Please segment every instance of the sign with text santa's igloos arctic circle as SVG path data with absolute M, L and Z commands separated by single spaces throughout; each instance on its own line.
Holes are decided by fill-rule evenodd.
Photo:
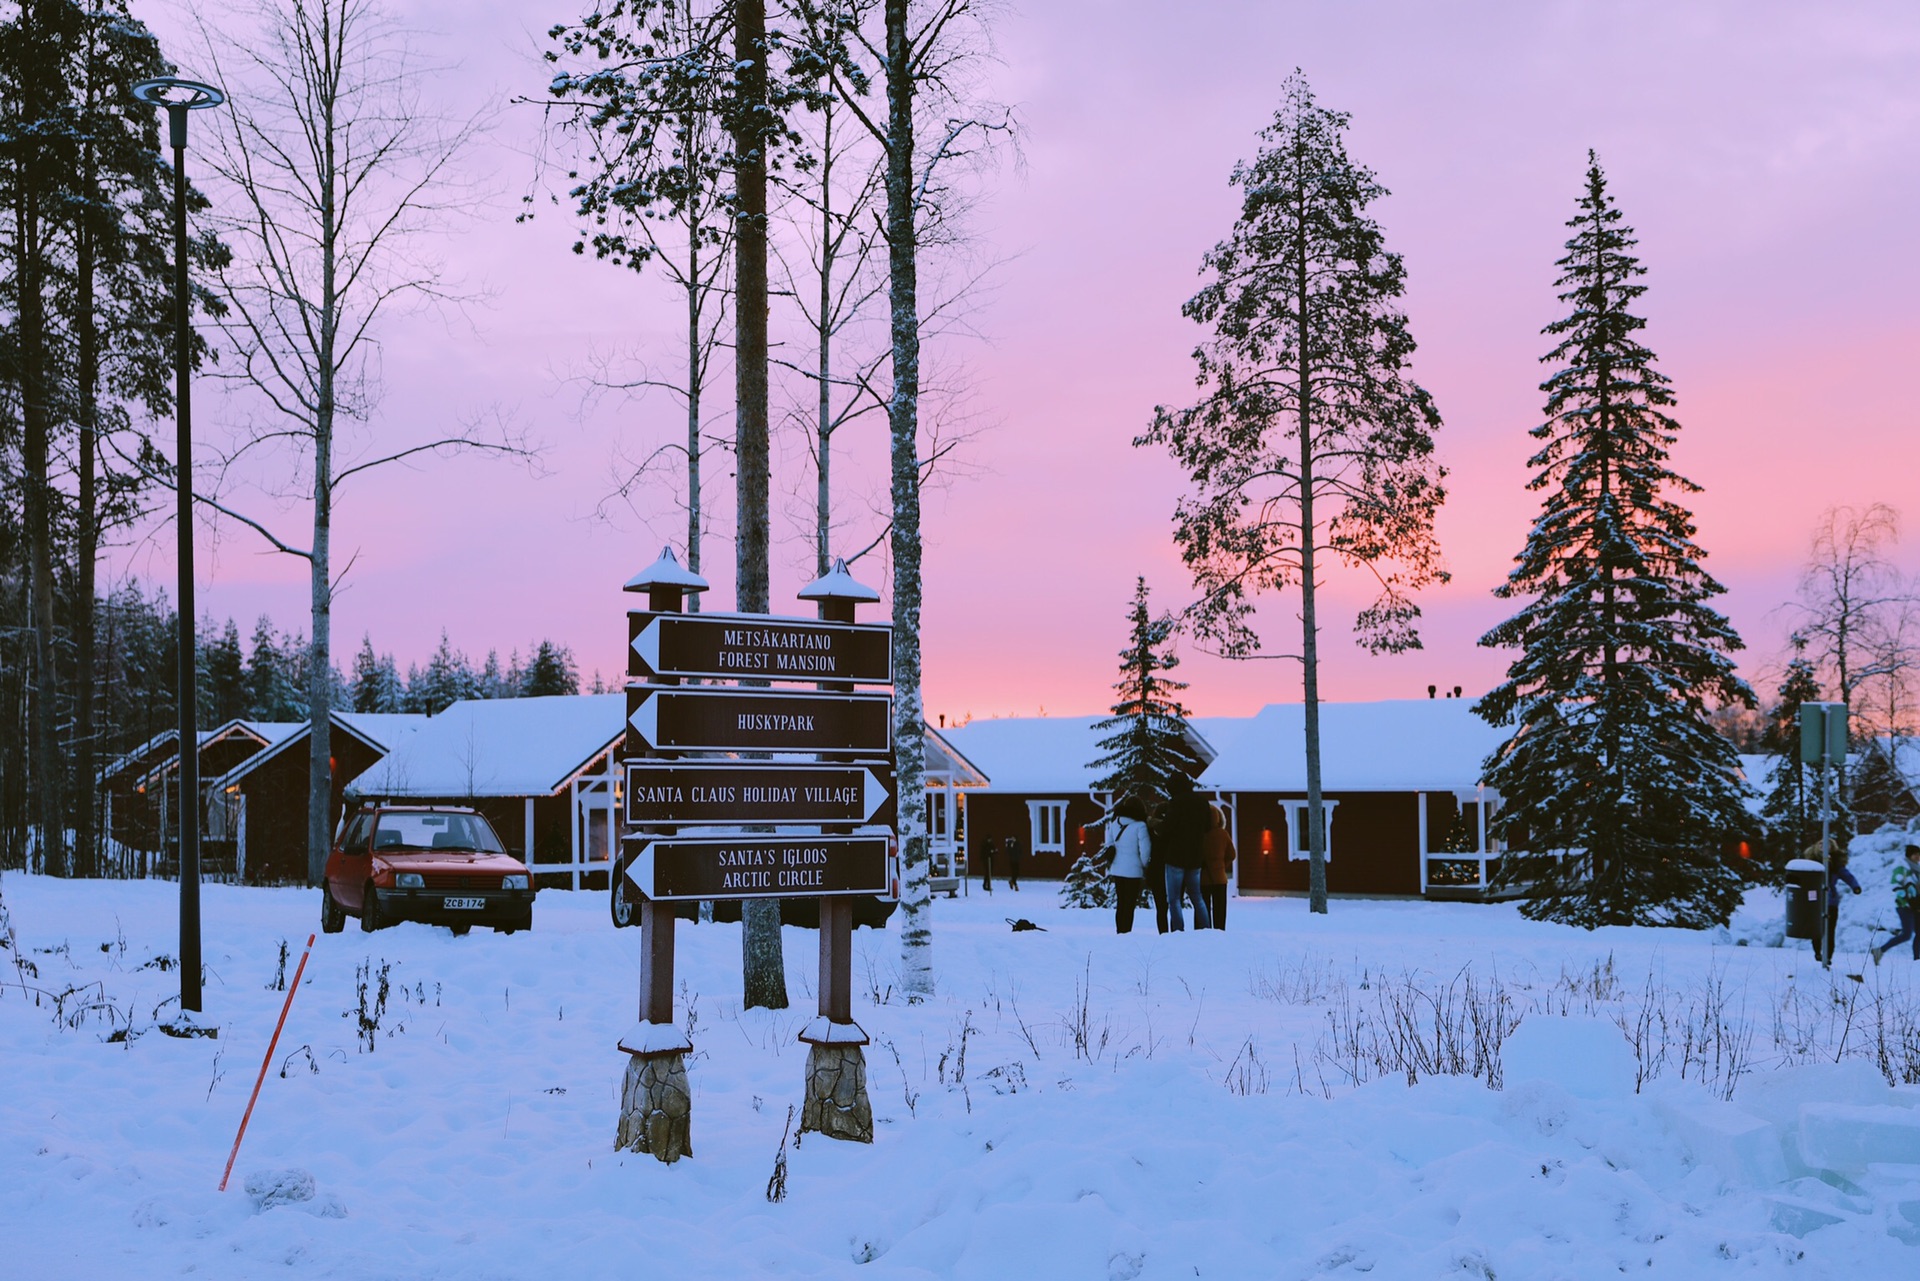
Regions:
M 854 754 L 885 758 L 891 750 L 891 696 L 883 693 L 828 693 L 756 688 L 628 686 L 628 723 L 641 747 L 658 751 L 792 751 Z
M 626 874 L 648 899 L 671 901 L 885 894 L 889 891 L 888 836 L 880 834 L 845 836 L 809 835 L 750 835 L 698 838 L 629 838 Z
M 860 684 L 891 684 L 892 676 L 890 626 L 824 622 L 766 615 L 706 614 L 635 611 L 629 613 L 629 674 L 636 677 L 677 676 L 693 678 L 838 681 Z
M 894 818 L 893 770 L 886 764 L 775 763 L 730 761 L 628 761 L 624 797 L 626 822 L 636 826 L 680 824 L 840 824 L 892 826 Z

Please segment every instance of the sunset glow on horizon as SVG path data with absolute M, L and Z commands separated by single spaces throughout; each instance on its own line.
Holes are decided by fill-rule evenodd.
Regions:
M 1920 199 L 1920 9 L 1904 3 L 1202 4 L 1028 4 L 1002 18 L 990 95 L 1013 106 L 1022 140 L 971 213 L 969 257 L 946 274 L 989 268 L 964 317 L 936 349 L 939 376 L 965 386 L 952 427 L 969 438 L 926 501 L 925 705 L 930 717 L 1092 713 L 1108 706 L 1135 576 L 1146 575 L 1157 607 L 1179 608 L 1190 590 L 1169 533 L 1183 479 L 1163 451 L 1132 447 L 1156 406 L 1189 399 L 1198 327 L 1180 316 L 1204 255 L 1234 219 L 1233 163 L 1252 154 L 1287 73 L 1301 67 L 1323 105 L 1352 114 L 1347 148 L 1393 192 L 1372 211 L 1407 264 L 1415 375 L 1437 399 L 1450 496 L 1437 525 L 1454 580 L 1422 596 L 1424 650 L 1374 659 L 1352 644 L 1346 627 L 1367 586 L 1345 570 L 1329 574 L 1321 696 L 1335 700 L 1425 697 L 1428 684 L 1482 694 L 1509 660 L 1474 642 L 1514 607 L 1493 597 L 1540 506 L 1524 467 L 1541 409 L 1543 326 L 1564 313 L 1551 285 L 1590 147 L 1596 150 L 1647 266 L 1646 339 L 1678 394 L 1675 470 L 1705 488 L 1691 501 L 1727 613 L 1747 642 L 1741 669 L 1768 696 L 1784 650 L 1785 616 L 1815 520 L 1827 506 L 1884 501 L 1919 520 L 1920 422 L 1901 371 L 1920 365 L 1914 211 Z M 684 534 L 684 517 L 659 487 L 639 511 L 606 506 L 616 450 L 635 456 L 685 430 L 670 398 L 585 397 L 580 379 L 595 353 L 675 368 L 677 310 L 665 283 L 570 254 L 576 221 L 537 171 L 538 108 L 505 106 L 472 164 L 494 193 L 438 250 L 452 276 L 488 296 L 462 313 L 410 315 L 384 331 L 380 403 L 365 437 L 500 415 L 546 442 L 538 471 L 470 457 L 372 476 L 339 509 L 336 565 L 356 557 L 335 610 L 335 661 L 348 663 L 363 634 L 406 664 L 424 662 L 443 629 L 476 659 L 550 638 L 573 648 L 584 680 L 624 671 L 623 580 Z M 451 111 L 541 90 L 544 27 L 578 15 L 564 4 L 400 0 L 395 7 L 459 73 L 430 82 Z M 202 544 L 200 604 L 212 616 L 306 630 L 306 568 L 230 522 Z M 813 473 L 800 435 L 775 439 L 774 608 L 806 614 L 792 594 L 813 575 L 807 516 Z M 1221 716 L 1300 696 L 1296 663 L 1220 661 L 1185 645 L 1189 710 Z M 886 425 L 877 414 L 847 429 L 840 450 L 849 554 L 881 529 Z M 710 610 L 732 606 L 731 479 L 718 454 L 704 566 Z M 230 499 L 298 529 L 305 513 L 274 498 L 284 465 L 235 477 Z M 159 586 L 171 579 L 170 534 L 151 531 L 121 551 L 116 568 Z M 1297 595 L 1264 606 L 1270 653 L 1298 651 Z M 211 439 L 250 411 L 208 385 L 195 425 Z M 176 16 L 146 12 L 186 75 L 195 71 Z M 855 576 L 885 590 L 884 547 L 854 565 Z M 526 190 L 542 192 L 532 223 L 514 223 Z M 713 431 L 731 429 L 730 373 Z M 1920 528 L 1897 557 L 1920 567 Z

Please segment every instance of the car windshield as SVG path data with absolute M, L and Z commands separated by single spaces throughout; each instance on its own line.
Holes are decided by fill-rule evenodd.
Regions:
M 470 850 L 492 853 L 503 853 L 503 847 L 488 823 L 475 814 L 387 811 L 381 813 L 375 830 L 373 848 L 377 851 L 406 849 L 417 850 L 433 849 Z

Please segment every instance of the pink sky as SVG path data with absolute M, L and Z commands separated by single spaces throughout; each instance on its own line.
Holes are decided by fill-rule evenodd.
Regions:
M 1188 398 L 1197 328 L 1179 315 L 1204 251 L 1227 231 L 1236 207 L 1226 176 L 1270 117 L 1283 78 L 1299 65 L 1325 104 L 1353 114 L 1348 146 L 1393 192 L 1375 211 L 1408 266 L 1417 376 L 1438 399 L 1451 492 L 1439 529 L 1455 580 L 1424 596 L 1426 650 L 1381 660 L 1355 648 L 1345 632 L 1359 585 L 1336 573 L 1321 690 L 1333 700 L 1422 696 L 1429 682 L 1483 693 L 1508 659 L 1473 642 L 1512 607 L 1492 598 L 1538 507 L 1523 466 L 1540 403 L 1542 326 L 1560 313 L 1550 285 L 1589 145 L 1597 149 L 1648 265 L 1647 337 L 1679 392 L 1677 470 L 1700 484 L 1699 531 L 1757 680 L 1778 664 L 1789 598 L 1814 518 L 1829 504 L 1907 501 L 1920 469 L 1920 437 L 1900 372 L 1916 365 L 1914 213 L 1920 180 L 1920 12 L 1907 3 L 1188 3 L 1050 1 L 1002 18 L 997 92 L 1024 121 L 1024 164 L 995 181 L 974 221 L 981 255 L 1003 260 L 973 319 L 984 339 L 948 348 L 972 379 L 971 474 L 928 496 L 926 520 L 926 707 L 945 716 L 1092 712 L 1107 705 L 1134 575 L 1145 573 L 1161 606 L 1184 604 L 1189 585 L 1168 536 L 1181 478 L 1164 453 L 1130 447 L 1156 405 Z M 573 226 L 562 210 L 513 226 L 537 119 L 516 107 L 475 161 L 499 195 L 441 249 L 454 274 L 492 296 L 461 318 L 413 317 L 388 329 L 376 433 L 397 437 L 499 405 L 548 442 L 542 476 L 502 463 L 458 459 L 370 480 L 341 505 L 336 544 L 360 554 L 336 610 L 336 651 L 346 660 L 364 632 L 405 663 L 425 659 L 443 627 L 475 657 L 549 637 L 573 646 L 585 674 L 623 667 L 623 580 L 681 530 L 676 513 L 594 520 L 617 442 L 639 447 L 680 430 L 666 399 L 580 412 L 565 377 L 592 347 L 630 347 L 675 362 L 661 286 L 566 253 Z M 464 76 L 432 91 L 456 101 L 539 88 L 535 32 L 573 10 L 490 0 L 411 0 L 400 13 L 444 40 Z M 200 603 L 217 616 L 304 626 L 304 569 L 230 526 L 201 549 Z M 1296 664 L 1219 661 L 1188 650 L 1183 670 L 1195 712 L 1230 715 L 1299 696 Z M 810 555 L 789 521 L 774 552 L 776 605 L 810 577 Z M 722 523 L 707 540 L 711 608 L 731 606 L 729 530 Z M 879 466 L 886 444 L 877 420 L 844 446 L 850 473 Z M 170 530 L 125 557 L 134 572 L 171 579 Z M 1297 648 L 1297 596 L 1265 610 L 1272 649 Z M 803 451 L 789 446 L 776 463 L 776 490 L 811 485 Z M 195 419 L 209 437 L 234 410 L 203 391 Z M 1900 559 L 1920 566 L 1920 531 Z

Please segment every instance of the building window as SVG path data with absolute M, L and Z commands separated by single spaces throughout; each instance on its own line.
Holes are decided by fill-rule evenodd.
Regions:
M 1285 808 L 1290 838 L 1288 842 L 1290 860 L 1307 861 L 1310 857 L 1307 821 L 1307 801 L 1302 799 L 1281 801 Z M 1323 798 L 1322 805 L 1327 827 L 1325 856 L 1330 861 L 1333 854 L 1334 814 L 1339 801 Z
M 1030 813 L 1031 841 L 1030 847 L 1033 853 L 1065 853 L 1065 819 L 1066 803 L 1062 801 L 1029 801 L 1028 805 Z

